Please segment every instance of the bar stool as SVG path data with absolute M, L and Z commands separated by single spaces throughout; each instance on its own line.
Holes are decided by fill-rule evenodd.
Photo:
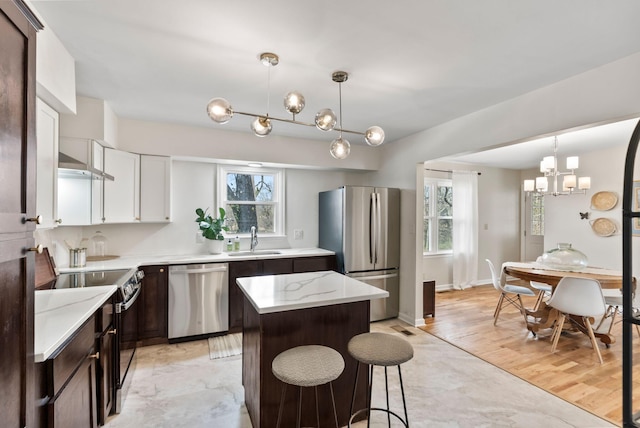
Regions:
M 275 357 L 272 363 L 272 371 L 275 377 L 283 382 L 283 386 L 276 427 L 280 426 L 287 385 L 299 386 L 297 418 L 297 427 L 300 427 L 301 420 L 302 392 L 302 387 L 314 387 L 316 406 L 316 417 L 319 428 L 319 418 L 317 386 L 329 383 L 336 426 L 338 428 L 338 423 L 333 390 L 331 382 L 339 377 L 345 368 L 344 359 L 340 353 L 329 347 L 318 345 L 306 345 L 292 348 L 282 352 Z
M 353 337 L 348 344 L 348 350 L 351 356 L 358 361 L 350 411 L 349 428 L 354 417 L 363 412 L 367 411 L 368 427 L 370 423 L 371 410 L 387 412 L 388 423 L 391 427 L 391 415 L 395 416 L 405 427 L 409 426 L 407 411 L 400 365 L 413 358 L 413 349 L 409 342 L 394 335 L 374 332 L 375 333 L 364 333 Z M 404 420 L 397 414 L 389 409 L 389 397 L 387 373 L 387 367 L 397 364 L 404 410 Z M 371 407 L 371 403 L 373 376 L 373 366 L 385 366 L 386 409 Z M 361 409 L 354 413 L 353 408 L 355 404 L 355 399 L 360 363 L 369 365 L 369 385 L 367 401 L 367 408 Z

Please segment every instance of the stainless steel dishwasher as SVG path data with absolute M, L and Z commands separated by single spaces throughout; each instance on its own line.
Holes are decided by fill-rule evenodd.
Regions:
M 169 266 L 168 326 L 168 338 L 172 339 L 228 331 L 228 310 L 229 304 L 228 275 L 228 266 L 225 262 L 204 264 L 179 265 Z

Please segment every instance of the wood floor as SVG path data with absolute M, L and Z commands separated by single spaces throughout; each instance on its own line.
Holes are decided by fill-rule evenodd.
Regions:
M 499 295 L 491 285 L 459 291 L 440 292 L 436 296 L 436 318 L 425 318 L 426 326 L 421 328 L 521 378 L 618 425 L 622 423 L 622 345 L 621 338 L 622 322 L 612 328 L 617 341 L 609 349 L 599 342 L 604 364 L 600 365 L 587 336 L 579 332 L 562 333 L 555 354 L 550 353 L 550 331 L 540 331 L 536 338 L 526 330 L 524 319 L 513 306 L 505 306 L 496 326 L 493 325 L 493 314 Z M 640 360 L 640 340 L 636 334 L 634 338 L 634 360 Z M 636 364 L 637 369 L 634 373 L 634 383 L 639 385 L 633 390 L 640 391 L 640 365 Z M 525 306 L 531 308 L 534 303 L 534 298 L 523 297 Z M 640 410 L 640 397 L 636 397 L 634 411 Z

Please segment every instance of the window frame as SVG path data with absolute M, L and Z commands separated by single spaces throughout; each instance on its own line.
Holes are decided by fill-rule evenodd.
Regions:
M 453 190 L 453 181 L 450 179 L 445 179 L 425 177 L 423 187 L 423 208 L 424 206 L 424 194 L 426 186 L 430 188 L 429 215 L 423 211 L 423 256 L 439 256 L 453 253 L 453 249 L 441 250 L 438 248 L 439 238 L 439 219 L 449 219 L 453 222 L 453 216 L 439 216 L 437 209 L 437 191 L 438 187 L 451 187 Z M 424 223 L 428 218 L 431 231 L 430 231 L 429 236 L 430 240 L 428 248 L 436 249 L 432 251 L 425 251 L 424 232 Z
M 285 169 L 273 168 L 253 167 L 229 164 L 231 165 L 218 165 L 216 201 L 218 207 L 226 207 L 228 203 L 236 204 L 257 205 L 270 205 L 274 206 L 274 232 L 260 232 L 262 236 L 273 237 L 282 237 L 286 236 L 285 229 L 285 215 L 286 211 L 285 196 Z M 227 198 L 227 175 L 231 173 L 239 174 L 262 175 L 268 175 L 273 176 L 274 183 L 273 190 L 273 197 L 272 201 L 229 201 Z M 250 233 L 237 233 L 236 235 L 242 237 L 248 237 Z

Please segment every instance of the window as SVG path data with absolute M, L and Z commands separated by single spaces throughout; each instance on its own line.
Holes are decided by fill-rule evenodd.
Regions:
M 424 195 L 423 250 L 425 254 L 449 253 L 452 251 L 453 237 L 453 189 L 451 180 L 441 180 L 425 178 L 424 185 Z
M 250 233 L 251 226 L 256 226 L 258 233 L 270 235 L 284 235 L 284 174 L 282 170 L 271 169 L 227 166 L 221 165 L 219 169 L 218 178 L 218 205 L 224 208 L 227 214 L 227 225 L 231 234 L 246 234 Z
M 531 192 L 531 221 L 530 230 L 532 235 L 543 236 L 544 234 L 544 196 L 540 194 L 535 192 Z

